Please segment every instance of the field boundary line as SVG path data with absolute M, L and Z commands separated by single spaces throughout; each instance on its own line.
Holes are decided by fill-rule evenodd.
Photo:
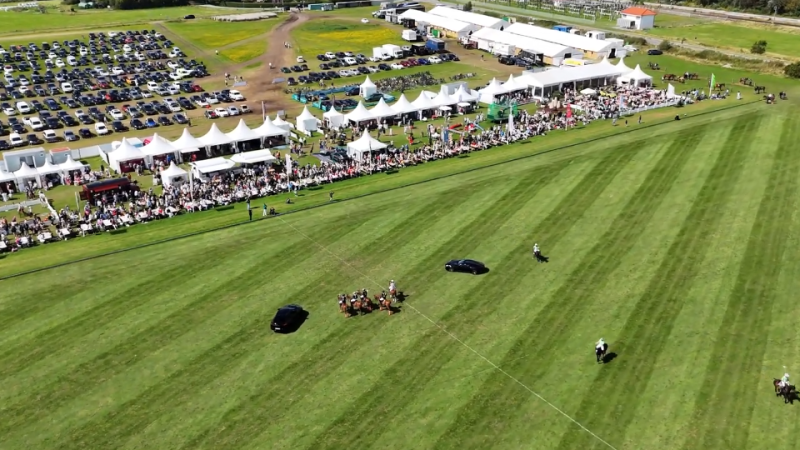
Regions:
M 673 122 L 673 120 L 665 120 L 619 132 L 614 134 L 597 137 L 509 159 L 417 181 L 393 187 L 357 195 L 332 202 L 327 202 L 296 209 L 276 216 L 242 221 L 187 233 L 106 252 L 66 261 L 51 265 L 28 270 L 0 277 L 0 281 L 7 280 L 36 273 L 43 272 L 70 265 L 88 261 L 161 244 L 201 235 L 287 215 L 299 213 L 323 207 L 407 188 L 445 179 L 455 176 L 471 173 L 520 161 L 591 143 L 599 142 L 603 140 L 654 127 L 665 125 Z M 681 120 L 687 120 L 762 102 L 757 100 L 749 102 L 737 103 L 733 105 L 711 111 L 704 111 Z
M 435 321 L 431 318 L 409 303 L 404 300 L 403 305 L 409 308 L 421 317 L 428 321 L 442 332 L 484 361 L 494 369 L 505 376 L 550 407 L 569 420 L 591 436 L 605 445 L 612 450 L 618 450 L 614 446 L 593 432 L 581 423 L 558 407 L 546 399 L 540 394 L 496 364 L 474 348 L 466 343 L 439 323 Z M 384 288 L 381 284 L 373 278 L 369 276 L 330 250 L 322 244 L 304 233 L 292 224 L 285 221 L 282 217 L 278 216 L 282 223 L 287 225 L 300 235 L 330 255 L 337 260 L 349 267 L 355 272 L 379 288 Z

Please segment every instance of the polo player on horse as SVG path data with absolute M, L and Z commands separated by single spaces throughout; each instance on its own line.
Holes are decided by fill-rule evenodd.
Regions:
M 607 344 L 602 337 L 596 344 L 595 350 L 596 352 L 597 363 L 601 362 L 605 356 L 608 345 Z
M 396 301 L 396 297 L 397 293 L 396 284 L 394 280 L 391 280 L 389 287 L 389 293 L 393 302 Z
M 789 375 L 788 373 L 784 373 L 784 374 L 780 381 L 779 387 L 782 388 L 789 386 Z

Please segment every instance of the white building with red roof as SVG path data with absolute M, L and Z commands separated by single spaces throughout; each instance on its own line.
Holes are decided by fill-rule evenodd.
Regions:
M 654 26 L 654 19 L 656 15 L 656 12 L 640 6 L 633 6 L 620 11 L 620 16 L 617 20 L 617 26 L 621 28 L 643 30 L 652 29 Z

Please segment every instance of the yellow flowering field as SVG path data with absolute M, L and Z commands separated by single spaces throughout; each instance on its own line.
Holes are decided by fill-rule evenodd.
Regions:
M 220 51 L 220 55 L 229 60 L 236 63 L 245 62 L 253 59 L 265 53 L 266 49 L 266 42 L 263 40 L 257 40 L 248 43 L 228 48 Z
M 357 23 L 316 22 L 311 21 L 301 26 L 293 32 L 296 52 L 312 59 L 315 55 L 331 51 L 351 51 L 355 53 L 371 54 L 371 48 L 390 43 L 398 44 L 402 42 L 399 31 L 393 30 L 371 22 L 367 24 Z

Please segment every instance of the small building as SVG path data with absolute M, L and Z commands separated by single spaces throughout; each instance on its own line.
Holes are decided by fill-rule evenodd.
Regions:
M 617 20 L 617 26 L 621 28 L 640 30 L 646 30 L 654 28 L 654 19 L 656 15 L 656 12 L 640 6 L 634 6 L 625 9 L 620 12 L 621 16 Z
M 579 59 L 583 58 L 583 52 L 575 48 L 557 44 L 504 31 L 488 28 L 484 28 L 474 33 L 470 38 L 470 41 L 475 43 L 477 48 L 494 54 L 497 53 L 496 46 L 504 49 L 508 46 L 513 46 L 514 53 L 526 52 L 527 54 L 534 55 L 535 59 L 549 65 L 558 66 L 562 65 L 565 59 Z
M 430 14 L 455 20 L 473 25 L 478 29 L 485 28 L 489 28 L 499 30 L 503 30 L 511 24 L 507 21 L 502 19 L 489 16 L 442 6 L 437 6 L 429 11 Z
M 446 37 L 459 39 L 468 37 L 474 32 L 480 30 L 479 26 L 449 18 L 430 14 L 426 12 L 415 10 L 408 10 L 399 16 L 400 21 L 405 26 L 416 29 L 421 31 L 423 35 L 430 35 L 436 37 Z

